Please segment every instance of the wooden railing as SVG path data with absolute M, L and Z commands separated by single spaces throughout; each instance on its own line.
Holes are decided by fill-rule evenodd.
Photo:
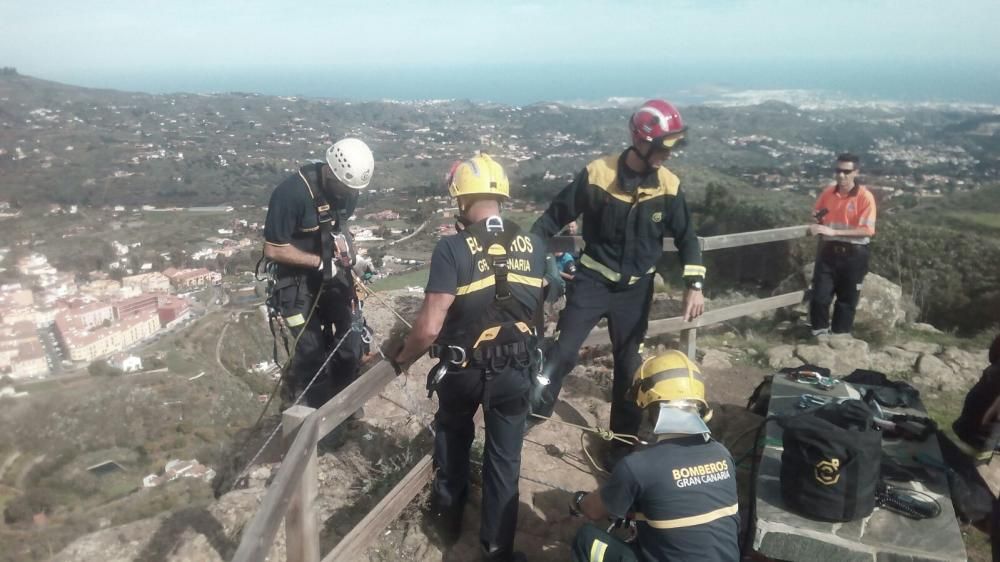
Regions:
M 256 513 L 244 530 L 237 550 L 232 560 L 236 562 L 262 562 L 266 559 L 283 520 L 285 524 L 287 562 L 353 562 L 359 559 L 383 529 L 397 517 L 432 477 L 431 455 L 424 456 L 396 486 L 345 536 L 331 552 L 321 559 L 317 511 L 315 505 L 317 497 L 317 443 L 367 401 L 377 395 L 396 375 L 387 362 L 381 360 L 342 392 L 318 409 L 296 406 L 283 412 L 282 425 L 286 454 Z M 691 357 L 695 357 L 697 328 L 797 304 L 804 299 L 804 290 L 781 295 L 708 311 L 694 321 L 686 322 L 680 317 L 651 320 L 647 332 L 648 336 L 680 332 L 682 350 Z M 808 235 L 808 225 L 700 238 L 701 248 L 705 251 L 795 239 Z M 574 251 L 583 247 L 580 237 L 555 237 L 550 244 L 551 251 Z M 609 344 L 607 329 L 594 329 L 584 343 L 584 347 Z M 663 251 L 676 251 L 671 240 L 666 239 Z

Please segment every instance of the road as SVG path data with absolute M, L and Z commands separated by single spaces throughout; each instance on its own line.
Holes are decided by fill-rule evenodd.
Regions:
M 389 245 L 392 246 L 405 241 L 415 236 L 421 232 L 427 225 L 431 221 L 425 221 L 416 229 L 410 234 L 390 243 Z
M 219 365 L 223 370 L 231 376 L 233 375 L 225 366 L 221 360 L 221 347 L 224 340 L 225 334 L 228 329 L 230 325 L 227 321 L 220 332 L 216 347 L 215 354 L 216 360 Z
M 44 349 L 49 369 L 52 374 L 57 374 L 63 370 L 62 361 L 66 359 L 61 348 L 58 343 L 54 331 L 54 324 L 52 324 L 37 329 L 38 337 L 42 344 Z

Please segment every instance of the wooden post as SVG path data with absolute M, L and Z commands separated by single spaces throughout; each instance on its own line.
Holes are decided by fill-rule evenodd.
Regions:
M 691 361 L 696 361 L 696 328 L 689 328 L 681 331 L 681 336 L 680 340 L 681 348 L 680 350 L 686 354 Z
M 293 494 L 285 518 L 286 544 L 286 561 L 291 562 L 320 562 L 319 530 L 315 504 L 317 496 L 317 454 L 316 439 L 306 447 L 303 454 L 307 455 L 306 465 L 299 480 L 293 485 Z M 294 406 L 283 413 L 282 423 L 283 437 L 287 446 L 293 442 L 295 434 L 306 418 L 316 410 L 303 406 Z

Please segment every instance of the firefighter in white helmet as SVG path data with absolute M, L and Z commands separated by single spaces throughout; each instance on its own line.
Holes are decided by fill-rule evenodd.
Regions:
M 302 401 L 310 407 L 318 408 L 356 378 L 365 345 L 361 332 L 351 327 L 363 324 L 355 290 L 352 268 L 355 258 L 353 239 L 347 227 L 347 219 L 354 213 L 359 193 L 369 185 L 374 171 L 373 153 L 364 142 L 355 138 L 344 138 L 326 149 L 325 162 L 314 162 L 301 167 L 275 188 L 270 199 L 265 224 L 263 254 L 271 263 L 275 281 L 268 299 L 269 307 L 289 331 L 296 348 L 287 350 L 292 356 L 283 391 L 287 403 L 309 389 Z M 325 361 L 327 356 L 342 339 L 341 344 L 323 372 L 308 386 Z

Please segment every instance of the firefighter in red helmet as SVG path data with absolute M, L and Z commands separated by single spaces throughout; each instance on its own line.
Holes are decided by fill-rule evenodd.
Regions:
M 664 100 L 650 100 L 637 109 L 628 120 L 632 145 L 623 152 L 594 160 L 557 196 L 531 229 L 545 241 L 582 215 L 585 247 L 578 261 L 567 304 L 559 319 L 554 343 L 546 353 L 544 376 L 537 378 L 550 384 L 537 387 L 532 397 L 533 413 L 550 416 L 565 376 L 574 368 L 582 342 L 601 318 L 606 318 L 613 350 L 614 372 L 610 426 L 614 432 L 634 434 L 640 424 L 640 410 L 624 397 L 640 363 L 639 348 L 646 331 L 653 290 L 653 274 L 662 253 L 664 236 L 671 236 L 680 253 L 686 289 L 684 296 L 684 316 L 688 321 L 701 315 L 705 306 L 701 290 L 705 274 L 699 245 L 678 177 L 663 165 L 688 131 L 676 107 Z M 611 457 L 620 457 L 625 451 L 613 451 Z

